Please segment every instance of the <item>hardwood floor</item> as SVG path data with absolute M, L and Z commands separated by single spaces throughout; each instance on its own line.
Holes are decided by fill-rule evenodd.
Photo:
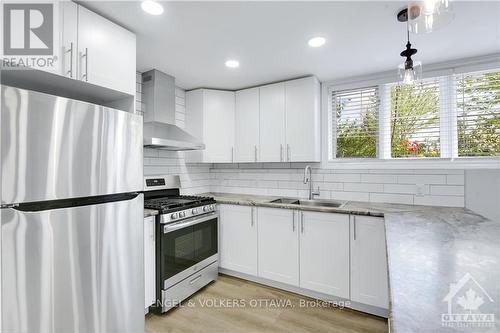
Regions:
M 146 319 L 146 332 L 180 332 L 184 333 L 199 332 L 229 332 L 233 333 L 282 332 L 309 332 L 313 333 L 328 332 L 348 333 L 361 332 L 375 333 L 388 331 L 387 323 L 385 319 L 347 309 L 324 307 L 303 306 L 305 301 L 314 301 L 309 298 L 225 275 L 220 275 L 218 281 L 209 285 L 188 299 L 183 302 L 183 306 L 170 311 L 165 315 L 147 314 Z

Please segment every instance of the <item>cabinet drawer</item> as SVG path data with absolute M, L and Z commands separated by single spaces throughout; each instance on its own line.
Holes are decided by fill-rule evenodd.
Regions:
M 218 263 L 214 262 L 208 266 L 175 285 L 175 288 L 170 288 L 166 290 L 162 290 L 162 299 L 165 301 L 162 308 L 164 312 L 177 305 L 182 301 L 200 289 L 200 288 L 217 279 L 218 273 Z

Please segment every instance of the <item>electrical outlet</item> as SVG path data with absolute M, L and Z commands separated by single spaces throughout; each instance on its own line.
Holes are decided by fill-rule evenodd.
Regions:
M 416 196 L 421 197 L 423 197 L 425 194 L 425 184 L 417 184 L 416 187 Z

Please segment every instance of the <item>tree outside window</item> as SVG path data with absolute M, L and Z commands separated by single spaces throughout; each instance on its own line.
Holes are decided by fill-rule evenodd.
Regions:
M 485 73 L 465 75 L 461 76 L 457 81 L 457 118 L 458 152 L 458 156 L 500 156 L 500 72 L 494 72 L 490 73 Z
M 391 147 L 392 157 L 440 157 L 439 108 L 439 81 L 433 81 L 431 82 L 409 85 L 397 85 L 392 87 L 390 93 L 391 125 Z

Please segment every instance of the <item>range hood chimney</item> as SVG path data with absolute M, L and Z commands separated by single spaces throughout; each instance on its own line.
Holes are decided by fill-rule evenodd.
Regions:
M 157 70 L 151 70 L 142 74 L 143 92 L 143 97 L 145 102 L 144 125 L 144 146 L 149 147 L 174 151 L 193 150 L 200 150 L 205 149 L 205 145 L 201 141 L 175 125 L 175 78 Z

